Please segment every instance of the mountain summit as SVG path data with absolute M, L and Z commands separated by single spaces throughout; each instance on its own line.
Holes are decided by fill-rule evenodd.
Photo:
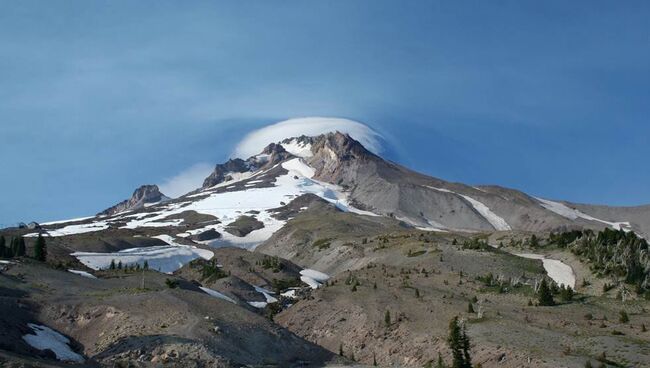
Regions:
M 234 221 L 243 213 L 253 212 L 263 226 L 238 239 L 218 238 L 219 243 L 254 246 L 265 240 L 286 221 L 275 218 L 273 211 L 301 195 L 312 193 L 342 210 L 369 216 L 380 216 L 398 220 L 416 228 L 435 231 L 557 231 L 582 228 L 601 229 L 605 227 L 634 231 L 643 235 L 650 235 L 650 207 L 616 207 L 581 205 L 538 198 L 516 190 L 495 186 L 475 186 L 450 182 L 418 173 L 393 162 L 388 161 L 366 149 L 363 145 L 345 133 L 333 132 L 316 136 L 303 136 L 287 138 L 279 142 L 270 142 L 259 154 L 246 158 L 234 158 L 216 166 L 212 173 L 205 179 L 201 188 L 173 200 L 163 195 L 155 185 L 146 185 L 137 189 L 131 198 L 101 212 L 98 220 L 88 220 L 89 225 L 98 221 L 105 226 L 145 227 L 180 224 L 187 228 L 184 216 L 192 211 L 219 220 L 222 225 L 210 225 L 202 229 L 187 229 L 191 232 L 213 230 L 223 233 L 227 220 Z M 138 211 L 147 215 L 144 220 L 134 220 Z M 97 227 L 88 226 L 89 231 Z

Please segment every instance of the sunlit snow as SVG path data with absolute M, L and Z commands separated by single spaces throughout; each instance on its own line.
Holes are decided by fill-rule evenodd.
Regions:
M 156 236 L 169 245 L 160 246 L 142 247 L 126 249 L 118 252 L 107 253 L 85 252 L 78 252 L 72 253 L 79 261 L 88 267 L 95 270 L 105 269 L 109 268 L 112 260 L 116 263 L 120 262 L 124 265 L 128 265 L 139 264 L 143 266 L 146 260 L 150 269 L 166 273 L 170 273 L 180 268 L 184 265 L 195 259 L 200 257 L 207 260 L 211 259 L 214 255 L 213 251 L 198 248 L 193 246 L 179 244 L 174 242 L 172 237 L 165 235 Z
M 51 350 L 55 355 L 58 360 L 79 363 L 84 362 L 84 358 L 80 355 L 74 352 L 69 346 L 70 340 L 61 334 L 45 326 L 33 324 L 29 323 L 28 326 L 33 330 L 34 334 L 27 334 L 22 336 L 23 340 L 31 346 L 38 350 Z
M 571 208 L 562 203 L 535 197 L 539 201 L 541 206 L 559 215 L 567 218 L 573 220 L 580 218 L 591 221 L 599 222 L 607 225 L 616 230 L 623 230 L 627 232 L 632 230 L 629 222 L 612 222 L 596 218 L 586 214 L 576 209 Z
M 559 285 L 569 286 L 575 289 L 576 277 L 574 271 L 570 266 L 558 260 L 546 258 L 545 256 L 537 254 L 527 253 L 520 254 L 514 254 L 520 257 L 531 259 L 537 259 L 542 260 L 544 269 L 545 269 L 549 277 Z

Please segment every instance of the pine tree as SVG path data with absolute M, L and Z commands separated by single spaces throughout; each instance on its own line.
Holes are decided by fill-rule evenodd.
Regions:
M 15 254 L 15 256 L 20 257 L 25 256 L 26 254 L 26 250 L 25 241 L 23 237 L 22 236 L 18 238 L 17 239 L 17 244 Z
M 625 310 L 621 310 L 619 313 L 619 322 L 622 323 L 628 323 L 629 321 L 629 317 L 626 311 Z
M 438 357 L 437 361 L 436 368 L 446 368 L 446 366 L 442 357 L 440 353 L 438 353 Z
M 19 246 L 19 241 L 17 237 L 13 237 L 11 243 L 11 257 L 15 257 L 18 256 Z
M 0 236 L 0 257 L 7 257 L 6 254 L 7 252 L 5 247 L 5 243 L 6 241 L 4 236 Z
M 437 361 L 436 368 L 446 368 L 446 366 L 440 353 L 438 353 L 438 357 Z
M 391 324 L 391 319 L 389 310 L 386 310 L 384 320 L 386 327 L 389 327 Z
M 378 364 L 377 362 L 375 353 L 373 353 L 373 366 L 377 366 Z
M 149 269 L 149 265 L 147 260 L 145 260 L 144 263 L 143 267 L 146 271 L 147 270 Z
M 112 259 L 110 264 L 109 267 L 110 270 L 115 270 L 116 268 L 116 264 L 114 259 Z
M 470 301 L 468 304 L 468 307 L 467 312 L 470 313 L 475 313 L 475 311 L 473 307 L 473 305 Z
M 451 350 L 452 354 L 452 368 L 464 368 L 465 362 L 462 347 L 462 334 L 458 319 L 458 317 L 454 317 L 451 321 L 449 325 L 449 335 L 447 341 Z
M 466 328 L 464 324 L 463 324 L 462 328 L 461 341 L 461 348 L 463 353 L 464 363 L 463 368 L 472 368 L 470 350 L 470 342 L 468 337 L 466 333 Z
M 420 293 L 418 288 L 416 288 L 415 291 L 415 297 L 419 299 L 420 297 Z
M 117 269 L 120 269 L 120 271 L 123 267 L 122 261 L 120 260 L 119 262 L 118 260 Z
M 45 240 L 41 234 L 39 234 L 34 247 L 34 258 L 37 260 L 41 262 L 45 262 L 47 257 L 47 253 L 46 244 Z
M 538 304 L 541 306 L 551 306 L 555 305 L 555 301 L 553 300 L 553 296 L 547 282 L 545 278 L 541 281 L 538 292 Z
M 563 284 L 560 289 L 560 298 L 564 301 L 570 301 L 573 299 L 574 293 L 573 289 L 569 286 L 565 287 Z
M 343 346 L 341 342 L 340 344 L 339 349 L 339 356 L 344 356 Z

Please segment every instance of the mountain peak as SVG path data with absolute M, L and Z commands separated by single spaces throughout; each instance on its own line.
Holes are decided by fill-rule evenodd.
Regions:
M 110 216 L 118 213 L 142 208 L 149 205 L 166 201 L 170 199 L 162 193 L 157 185 L 142 185 L 135 190 L 130 198 L 119 203 L 99 213 L 98 216 Z

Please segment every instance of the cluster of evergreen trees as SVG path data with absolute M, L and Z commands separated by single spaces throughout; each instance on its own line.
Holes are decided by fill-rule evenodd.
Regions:
M 117 262 L 116 263 L 114 259 L 112 259 L 110 264 L 109 267 L 110 270 L 117 270 L 134 271 L 138 271 L 142 269 L 147 270 L 149 269 L 149 265 L 147 260 L 145 260 L 142 266 L 138 263 L 127 264 L 123 264 L 121 260 Z
M 646 240 L 637 236 L 634 232 L 628 232 L 606 228 L 606 229 L 595 234 L 592 230 L 567 232 L 558 234 L 551 234 L 550 241 L 559 246 L 568 248 L 576 255 L 589 262 L 592 270 L 601 276 L 620 278 L 629 284 L 636 285 L 641 291 L 650 289 L 650 257 L 648 244 Z
M 561 285 L 559 288 L 556 283 L 548 283 L 546 279 L 542 279 L 537 292 L 538 301 L 538 305 L 543 306 L 551 306 L 556 305 L 556 300 L 555 302 L 554 295 L 559 296 L 562 301 L 568 302 L 572 300 L 574 296 L 574 290 L 569 286 Z
M 26 247 L 24 238 L 21 236 L 12 238 L 10 243 L 8 245 L 4 236 L 0 236 L 0 258 L 10 258 L 26 256 Z M 39 234 L 34 247 L 34 259 L 45 263 L 47 256 L 47 251 L 45 239 Z
M 265 269 L 271 269 L 275 273 L 280 272 L 284 267 L 280 260 L 278 256 L 271 257 L 265 256 L 262 261 L 258 261 L 257 260 L 256 265 L 260 266 Z

